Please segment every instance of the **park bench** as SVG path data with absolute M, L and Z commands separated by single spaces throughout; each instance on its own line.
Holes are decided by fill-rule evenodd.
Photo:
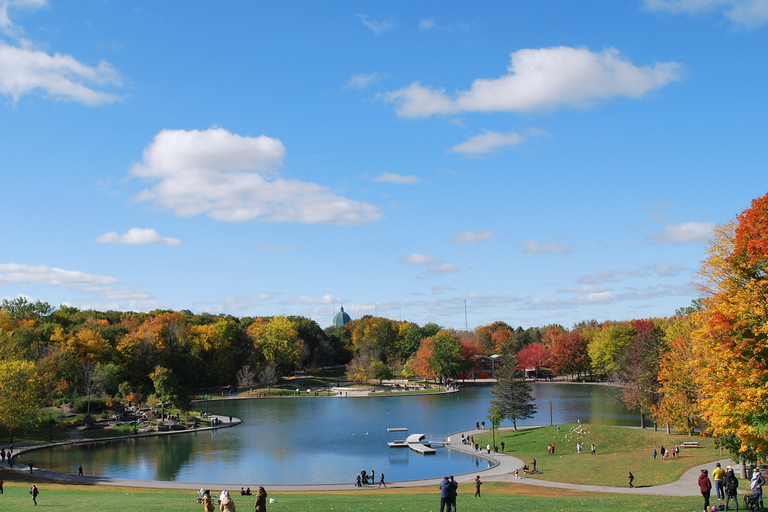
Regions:
M 699 446 L 699 442 L 690 441 L 688 442 L 684 442 L 680 444 L 681 447 L 686 448 L 698 448 Z

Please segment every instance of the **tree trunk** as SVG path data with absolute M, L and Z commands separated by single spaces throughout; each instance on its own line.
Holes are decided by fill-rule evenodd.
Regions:
M 641 429 L 645 429 L 646 427 L 646 423 L 644 414 L 641 411 L 640 416 L 640 427 Z

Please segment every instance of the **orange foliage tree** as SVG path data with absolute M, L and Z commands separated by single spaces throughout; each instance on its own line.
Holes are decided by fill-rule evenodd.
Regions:
M 703 416 L 710 424 L 711 433 L 716 436 L 737 436 L 740 442 L 740 452 L 756 451 L 766 453 L 768 447 L 768 194 L 758 199 L 731 224 L 718 228 L 708 252 L 710 257 L 702 264 L 701 274 L 707 279 L 703 288 L 705 309 L 697 314 L 701 327 L 694 332 L 693 340 L 695 355 L 700 359 L 703 371 L 697 372 L 697 383 L 702 396 L 700 402 Z

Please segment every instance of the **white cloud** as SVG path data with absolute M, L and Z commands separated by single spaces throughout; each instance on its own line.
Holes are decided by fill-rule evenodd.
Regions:
M 419 180 L 416 176 L 412 175 L 408 175 L 406 176 L 387 172 L 383 172 L 380 176 L 376 177 L 374 181 L 379 182 L 384 182 L 400 184 L 418 184 Z
M 84 273 L 79 271 L 66 270 L 54 267 L 43 265 L 32 266 L 23 264 L 7 263 L 9 264 L 0 264 L 0 282 L 22 284 L 31 284 L 35 283 L 53 286 L 74 288 L 81 287 L 95 287 L 112 285 L 118 282 L 115 278 Z
M 266 301 L 272 299 L 272 295 L 265 293 L 260 294 L 227 298 L 216 301 L 207 301 L 195 303 L 193 309 L 198 312 L 221 313 L 228 313 L 247 311 Z
M 386 100 L 397 104 L 397 114 L 404 117 L 428 117 L 432 115 L 465 112 L 528 112 L 540 110 L 550 110 L 565 106 L 579 108 L 588 106 L 599 100 L 605 100 L 619 96 L 639 99 L 649 92 L 681 79 L 681 66 L 676 62 L 658 63 L 653 66 L 637 66 L 622 57 L 616 49 L 610 48 L 601 52 L 592 52 L 585 48 L 556 47 L 537 49 L 524 49 L 512 53 L 508 74 L 496 79 L 476 79 L 469 90 L 461 91 L 452 99 L 443 90 L 422 86 L 418 81 L 400 90 L 383 95 Z
M 432 292 L 438 292 L 438 293 L 446 291 L 455 291 L 455 288 L 451 286 L 447 285 L 436 285 L 431 287 Z
M 711 239 L 715 228 L 715 223 L 699 222 L 688 222 L 686 223 L 665 226 L 663 234 L 652 235 L 647 238 L 648 241 L 655 244 L 680 243 L 700 243 L 705 242 Z
M 599 270 L 596 274 L 589 276 L 582 276 L 578 279 L 578 283 L 591 284 L 609 282 L 616 282 L 621 281 L 621 277 L 614 272 L 604 271 L 606 270 Z
M 168 246 L 178 246 L 182 244 L 179 239 L 167 237 L 161 237 L 155 229 L 147 228 L 132 228 L 122 235 L 119 235 L 113 231 L 97 237 L 96 241 L 100 243 L 110 243 L 134 245 L 158 244 Z
M 422 19 L 419 24 L 419 28 L 422 30 L 428 30 L 432 29 L 436 27 L 436 24 L 433 18 L 428 18 L 430 19 Z
M 355 89 L 362 90 L 367 88 L 370 84 L 379 82 L 382 80 L 383 76 L 377 73 L 372 73 L 368 74 L 357 74 L 352 76 L 348 81 L 346 85 L 350 88 Z
M 285 301 L 285 304 L 294 305 L 307 305 L 338 304 L 343 302 L 343 299 L 339 297 L 326 294 L 325 296 L 319 298 L 307 297 L 304 296 L 298 297 Z
M 452 147 L 449 151 L 459 153 L 479 155 L 508 146 L 515 146 L 519 144 L 524 140 L 522 136 L 515 132 L 501 133 L 486 130 L 483 134 L 471 137 L 465 142 Z
M 240 136 L 218 127 L 205 130 L 162 130 L 143 151 L 143 161 L 133 166 L 129 174 L 156 183 L 136 196 L 137 201 L 146 201 L 173 211 L 177 216 L 186 217 L 204 214 L 215 220 L 234 222 L 257 220 L 267 222 L 291 222 L 313 224 L 364 224 L 381 218 L 380 208 L 367 203 L 351 200 L 333 193 L 326 187 L 313 183 L 280 178 L 277 171 L 285 155 L 285 148 L 280 140 L 262 135 L 258 137 Z
M 608 287 L 602 286 L 597 286 L 583 285 L 585 286 L 567 287 L 559 290 L 564 293 L 585 294 L 599 293 L 609 291 Z
M 119 73 L 108 63 L 103 62 L 94 67 L 81 63 L 71 56 L 58 54 L 50 55 L 42 51 L 12 46 L 0 40 L 0 94 L 9 95 L 15 102 L 22 96 L 38 90 L 45 95 L 56 99 L 76 101 L 89 105 L 98 105 L 111 103 L 120 99 L 115 95 L 99 89 L 107 86 L 120 86 L 121 80 Z
M 530 240 L 522 242 L 523 252 L 527 254 L 549 254 L 553 253 L 568 254 L 574 252 L 569 248 L 560 244 L 550 243 L 541 243 Z
M 495 236 L 497 233 L 490 231 L 466 231 L 453 238 L 453 243 L 458 245 L 473 244 L 478 244 Z
M 70 55 L 55 54 L 51 55 L 43 51 L 35 49 L 33 43 L 18 36 L 23 30 L 11 21 L 8 11 L 13 8 L 40 8 L 46 5 L 45 0 L 0 0 L 0 31 L 15 40 L 15 46 L 0 39 L 0 94 L 10 96 L 14 102 L 23 96 L 37 91 L 48 97 L 60 100 L 76 101 L 88 105 L 100 105 L 118 101 L 118 96 L 103 89 L 121 86 L 121 75 L 109 64 L 103 61 L 94 67 L 80 62 Z
M 441 259 L 416 253 L 412 253 L 401 260 L 402 264 L 415 265 L 423 265 L 427 266 L 430 273 L 437 274 L 455 273 L 460 271 L 460 267 L 453 263 L 446 262 Z
M 654 264 L 653 263 L 652 268 L 655 273 L 661 276 L 675 276 L 685 269 L 685 266 L 680 264 L 673 265 L 668 263 L 662 262 L 658 262 Z
M 756 28 L 768 23 L 768 0 L 645 0 L 645 6 L 650 10 L 680 13 L 699 14 L 705 12 L 718 12 L 736 24 L 751 28 Z
M 361 20 L 363 24 L 371 30 L 377 35 L 389 30 L 390 30 L 396 26 L 394 19 L 387 19 L 379 21 L 373 20 L 369 20 L 367 16 L 363 14 L 359 14 L 355 15 Z
M 427 265 L 435 262 L 436 260 L 435 258 L 417 253 L 413 253 L 403 258 L 402 263 L 410 265 Z

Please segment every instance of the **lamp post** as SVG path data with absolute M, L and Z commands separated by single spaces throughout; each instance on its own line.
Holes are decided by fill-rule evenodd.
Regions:
M 550 424 L 552 427 L 553 423 L 553 418 L 552 405 L 552 401 L 549 402 L 550 414 Z

